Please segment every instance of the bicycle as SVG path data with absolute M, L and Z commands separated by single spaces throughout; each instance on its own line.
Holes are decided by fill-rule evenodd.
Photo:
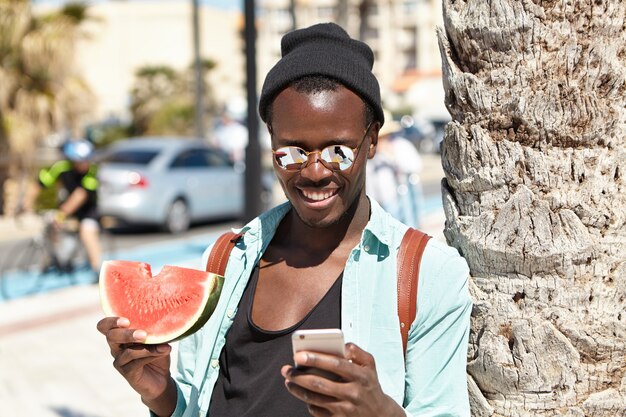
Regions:
M 45 290 L 70 285 L 75 285 L 81 282 L 98 282 L 90 268 L 86 252 L 79 237 L 79 221 L 74 218 L 67 219 L 59 224 L 55 220 L 55 211 L 49 211 L 42 214 L 43 226 L 38 234 L 26 240 L 17 243 L 7 251 L 0 269 L 0 292 L 4 300 L 18 298 Z M 103 250 L 103 255 L 111 256 L 115 252 L 113 239 L 107 228 L 101 226 L 100 238 Z

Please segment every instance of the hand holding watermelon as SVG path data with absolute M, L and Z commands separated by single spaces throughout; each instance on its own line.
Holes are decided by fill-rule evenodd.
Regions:
M 165 265 L 160 273 L 153 277 L 149 263 L 116 260 L 104 262 L 100 274 L 100 298 L 106 317 L 98 322 L 97 328 L 106 337 L 116 369 L 141 396 L 144 403 L 157 415 L 168 416 L 175 410 L 177 393 L 175 383 L 170 374 L 170 357 L 171 347 L 166 343 L 182 338 L 195 332 L 206 322 L 216 307 L 223 283 L 223 277 L 202 271 Z
M 120 317 L 106 317 L 98 322 L 97 329 L 105 335 L 110 348 L 111 354 L 114 358 L 114 366 L 127 381 L 134 390 L 140 394 L 143 402 L 156 414 L 160 416 L 168 416 L 172 414 L 176 405 L 176 398 L 177 394 L 175 384 L 170 374 L 170 359 L 171 347 L 167 344 L 145 345 L 146 332 L 138 329 L 130 329 L 130 320 Z

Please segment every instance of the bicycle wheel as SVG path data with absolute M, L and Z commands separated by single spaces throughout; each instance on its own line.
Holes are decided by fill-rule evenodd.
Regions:
M 98 271 L 94 271 L 91 267 L 88 256 L 87 251 L 77 233 L 65 233 L 65 236 L 57 239 L 59 242 L 66 241 L 65 246 L 72 249 L 67 254 L 62 256 L 55 251 L 61 273 L 69 277 L 71 284 L 94 283 L 98 282 Z M 102 260 L 110 260 L 116 258 L 116 244 L 112 232 L 102 226 L 99 236 Z M 57 243 L 56 246 L 62 246 Z
M 56 262 L 56 267 L 58 274 L 69 278 L 69 284 L 74 285 L 80 282 L 83 275 L 87 274 L 90 268 L 86 253 L 78 233 L 74 231 L 63 231 L 58 231 L 54 239 L 52 249 Z
M 117 249 L 115 237 L 113 232 L 107 228 L 102 228 L 100 236 L 102 251 L 103 260 L 107 260 L 116 259 L 117 253 Z
M 41 285 L 42 276 L 48 262 L 48 256 L 44 247 L 34 239 L 29 240 L 18 244 L 8 251 L 2 270 L 2 276 L 0 280 L 0 288 L 3 298 L 8 299 L 16 298 L 36 292 Z

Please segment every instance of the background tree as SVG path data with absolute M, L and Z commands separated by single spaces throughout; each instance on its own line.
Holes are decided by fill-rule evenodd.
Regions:
M 135 74 L 135 81 L 131 91 L 131 109 L 132 119 L 130 131 L 133 135 L 161 135 L 194 136 L 194 98 L 193 91 L 194 87 L 193 66 L 180 72 L 168 66 L 156 65 L 140 67 Z M 202 65 L 205 82 L 205 105 L 206 115 L 208 119 L 216 112 L 216 106 L 210 86 L 206 81 L 206 74 L 217 65 L 211 60 L 203 60 Z
M 443 185 L 447 240 L 461 251 L 472 268 L 474 306 L 468 370 L 474 416 L 596 416 L 617 417 L 626 415 L 626 137 L 626 4 L 623 0 L 573 1 L 509 0 L 443 0 L 445 32 L 439 32 L 447 106 L 454 120 L 446 129 L 442 158 L 446 176 Z
M 68 4 L 52 14 L 37 17 L 32 14 L 30 0 L 0 0 L 0 155 L 0 213 L 11 212 L 17 203 L 17 195 L 35 162 L 35 151 L 46 137 L 54 132 L 76 130 L 88 110 L 91 97 L 88 89 L 76 72 L 73 59 L 76 40 L 83 35 L 79 25 L 88 18 L 86 6 L 79 4 Z

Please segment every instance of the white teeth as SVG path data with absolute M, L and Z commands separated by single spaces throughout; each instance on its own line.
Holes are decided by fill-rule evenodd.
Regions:
M 316 201 L 321 201 L 331 197 L 336 194 L 336 190 L 329 191 L 323 192 L 311 192 L 302 190 L 303 195 L 307 198 Z

